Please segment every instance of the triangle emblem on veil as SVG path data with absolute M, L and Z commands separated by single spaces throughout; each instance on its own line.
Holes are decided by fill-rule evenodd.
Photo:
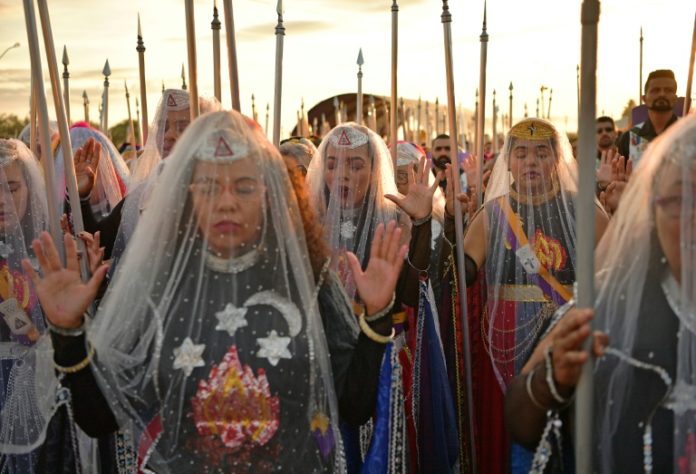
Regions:
M 224 157 L 233 156 L 234 154 L 230 147 L 226 142 L 223 137 L 219 137 L 215 152 L 214 157 Z
M 175 100 L 173 96 L 173 95 L 170 94 L 168 97 L 167 102 L 167 106 L 172 107 L 177 107 L 178 105 Z
M 346 133 L 345 129 L 343 129 L 337 143 L 340 146 L 352 146 L 352 144 L 349 138 Z

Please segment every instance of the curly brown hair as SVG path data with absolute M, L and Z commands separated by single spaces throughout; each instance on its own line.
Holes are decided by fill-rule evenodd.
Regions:
M 319 280 L 322 268 L 330 256 L 329 250 L 325 240 L 323 228 L 318 219 L 316 213 L 311 204 L 308 191 L 304 177 L 301 172 L 297 169 L 297 165 L 294 159 L 284 157 L 290 181 L 296 197 L 303 224 L 310 262 L 315 278 L 315 282 Z

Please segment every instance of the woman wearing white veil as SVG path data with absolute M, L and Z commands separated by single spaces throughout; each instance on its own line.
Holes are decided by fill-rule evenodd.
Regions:
M 70 140 L 74 152 L 81 148 L 90 141 L 94 141 L 99 144 L 99 157 L 95 162 L 95 181 L 87 196 L 83 198 L 86 202 L 84 208 L 89 204 L 90 215 L 94 215 L 98 220 L 108 215 L 118 204 L 126 194 L 130 173 L 127 165 L 116 148 L 106 136 L 100 131 L 92 128 L 87 124 L 82 122 L 72 126 L 70 130 Z M 68 201 L 65 181 L 64 162 L 62 150 L 59 146 L 55 159 L 56 177 L 56 189 L 59 206 L 58 212 L 62 213 Z
M 323 224 L 327 242 L 332 253 L 332 267 L 337 271 L 349 296 L 354 299 L 356 293 L 350 269 L 345 256 L 346 251 L 355 254 L 363 267 L 369 263 L 369 249 L 377 226 L 396 219 L 403 230 L 403 240 L 410 243 L 407 265 L 403 269 L 395 297 L 397 310 L 402 302 L 413 307 L 418 307 L 418 278 L 421 272 L 427 272 L 429 268 L 430 252 L 430 223 L 432 215 L 433 197 L 439 182 L 439 176 L 432 185 L 428 180 L 430 172 L 428 161 L 424 157 L 410 174 L 411 183 L 408 196 L 400 196 L 397 190 L 394 172 L 394 164 L 386 144 L 376 133 L 364 126 L 349 122 L 335 127 L 323 140 L 309 166 L 307 178 L 311 198 Z
M 477 382 L 473 388 L 479 468 L 484 472 L 527 472 L 533 455 L 517 446 L 511 446 L 504 425 L 503 408 L 505 388 L 511 379 L 520 372 L 532 353 L 552 314 L 572 297 L 572 286 L 575 280 L 576 238 L 574 200 L 577 190 L 576 164 L 566 136 L 545 120 L 530 118 L 517 123 L 508 133 L 501 155 L 497 158 L 485 195 L 485 203 L 472 220 L 464 237 L 465 266 L 469 300 L 472 372 Z M 596 201 L 597 242 L 609 220 Z
M 594 311 L 565 308 L 555 316 L 553 328 L 540 344 L 541 362 L 531 366 L 510 385 L 506 401 L 507 422 L 513 437 L 530 447 L 539 445 L 536 472 L 551 472 L 564 464 L 558 455 L 544 463 L 563 437 L 567 460 L 570 444 L 567 428 L 559 429 L 558 417 L 566 419 L 570 400 L 583 365 L 590 355 L 581 348 L 590 333 L 590 322 L 594 314 L 594 327 L 603 332 L 595 335 L 594 353 L 598 356 L 594 372 L 594 457 L 596 472 L 692 472 L 696 463 L 696 408 L 694 396 L 696 329 L 696 117 L 692 115 L 678 122 L 651 144 L 631 178 L 618 209 L 597 249 L 596 258 L 596 278 L 597 294 Z M 542 438 L 548 410 L 552 411 L 546 433 Z
M 55 248 L 46 234 L 33 245 L 45 276 L 41 279 L 26 262 L 24 268 L 31 275 L 49 320 L 73 336 L 52 334 L 56 350 L 55 361 L 73 392 L 76 420 L 89 434 L 98 435 L 119 429 L 122 456 L 116 460 L 131 469 L 152 469 L 156 472 L 341 472 L 344 468 L 341 440 L 337 430 L 339 413 L 358 422 L 369 417 L 374 407 L 377 379 L 385 343 L 391 340 L 390 300 L 406 249 L 397 245 L 401 232 L 392 225 L 378 229 L 372 249 L 373 264 L 363 273 L 352 256 L 356 284 L 367 306 L 360 333 L 335 276 L 322 270 L 317 288 L 304 237 L 304 221 L 283 161 L 255 123 L 232 111 L 204 114 L 184 132 L 160 178 L 168 185 L 156 187 L 134 236 L 140 245 L 129 247 L 85 339 L 82 314 L 92 300 L 107 268 L 101 267 L 87 284 L 80 283 L 73 240 L 65 237 L 67 268 L 60 264 Z M 361 376 L 362 385 L 344 383 Z
M 31 152 L 21 141 L 0 139 L 0 473 L 43 473 L 73 471 L 79 468 L 70 421 L 64 408 L 54 417 L 61 404 L 57 399 L 58 382 L 53 368 L 50 339 L 42 337 L 47 331 L 42 309 L 29 280 L 20 268 L 22 259 L 36 260 L 30 242 L 47 228 L 46 189 L 38 163 Z
M 167 89 L 163 93 L 148 135 L 148 140 L 132 171 L 128 184 L 128 194 L 117 204 L 108 216 L 94 216 L 91 209 L 87 204 L 87 200 L 98 179 L 98 169 L 101 153 L 100 143 L 88 144 L 75 156 L 75 163 L 79 193 L 82 199 L 82 208 L 85 230 L 93 234 L 100 231 L 100 242 L 104 246 L 105 258 L 117 258 L 122 255 L 148 199 L 165 160 L 169 155 L 179 137 L 190 123 L 189 95 L 187 91 L 175 89 Z M 198 98 L 202 113 L 219 110 L 219 103 L 213 99 Z

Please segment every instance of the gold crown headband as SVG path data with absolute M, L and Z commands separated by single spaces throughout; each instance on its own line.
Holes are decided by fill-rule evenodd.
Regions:
M 516 124 L 509 132 L 511 137 L 527 140 L 545 140 L 554 138 L 556 134 L 553 128 L 543 122 L 536 120 L 526 120 Z

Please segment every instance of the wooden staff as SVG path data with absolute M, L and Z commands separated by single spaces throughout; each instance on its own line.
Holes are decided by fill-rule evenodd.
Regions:
M 46 0 L 37 0 L 43 35 L 52 90 L 53 99 L 60 135 L 60 145 L 63 153 L 65 174 L 65 179 L 68 191 L 74 230 L 77 236 L 84 231 L 82 215 L 73 158 L 72 148 L 67 119 L 63 102 L 63 97 L 61 93 L 59 75 L 49 14 Z M 82 278 L 86 280 L 90 277 L 87 259 L 82 257 L 80 263 Z M 78 250 L 86 255 L 85 245 L 82 239 L 77 239 Z M 47 152 L 46 157 L 50 157 L 50 145 Z M 107 61 L 105 70 L 110 74 Z M 46 182 L 50 180 L 50 176 L 46 176 Z M 25 4 L 32 0 L 24 0 Z M 57 209 L 54 203 L 53 209 Z M 43 129 L 48 131 L 47 126 Z M 42 132 L 45 136 L 47 132 Z M 47 159 L 42 161 L 51 161 Z
M 577 267 L 576 271 L 578 295 L 577 308 L 594 308 L 594 258 L 595 236 L 595 195 L 596 183 L 595 168 L 596 146 L 595 122 L 596 112 L 596 76 L 598 27 L 600 4 L 598 0 L 583 0 L 581 17 L 582 29 L 581 52 L 581 96 L 582 100 L 578 147 L 579 185 L 576 214 L 577 224 Z M 575 450 L 576 470 L 577 474 L 588 474 L 593 472 L 593 394 L 593 363 L 591 357 L 589 362 L 584 365 L 576 393 L 575 420 Z M 584 349 L 591 354 L 592 337 L 586 341 Z
M 278 148 L 280 143 L 282 103 L 282 96 L 283 54 L 285 30 L 283 18 L 282 0 L 278 0 L 276 11 L 277 15 L 277 23 L 275 28 L 276 44 L 275 69 L 274 107 L 273 138 L 273 144 Z
M 57 197 L 54 162 L 51 158 L 51 139 L 49 131 L 49 121 L 47 101 L 43 87 L 43 76 L 33 0 L 23 0 L 24 11 L 31 65 L 32 91 L 32 104 L 35 109 L 39 124 L 38 130 L 39 138 L 43 152 L 43 157 L 40 161 L 44 172 L 48 211 L 49 225 L 49 232 L 57 248 L 62 248 L 61 229 L 57 211 L 58 207 L 56 201 Z M 35 148 L 36 137 L 31 137 L 31 144 Z M 37 128 L 34 122 L 33 128 Z
M 214 77 L 214 94 L 218 101 L 221 102 L 221 71 L 220 56 L 221 58 L 220 49 L 220 35 L 221 23 L 218 17 L 217 0 L 214 0 L 213 19 L 211 23 L 211 27 L 213 39 L 213 55 Z
M 195 38 L 194 0 L 185 0 L 186 29 L 188 61 L 189 83 L 190 90 L 189 95 L 189 105 L 191 121 L 193 121 L 198 117 L 200 113 L 198 96 L 197 77 L 197 60 Z
M 238 70 L 236 46 L 236 40 L 232 0 L 223 0 L 228 54 L 228 62 L 230 83 L 232 104 L 233 109 L 239 112 L 241 111 L 240 103 L 239 86 Z
M 510 82 L 509 87 L 509 101 L 508 122 L 508 127 L 512 129 L 513 121 L 513 84 L 514 83 Z
M 139 64 L 140 97 L 140 101 L 142 105 L 142 119 L 140 122 L 142 133 L 142 142 L 147 143 L 149 122 L 148 119 L 147 94 L 145 70 L 145 61 L 144 56 L 145 48 L 142 35 L 139 13 L 138 15 L 137 49 L 135 50 L 138 52 Z
M 397 93 L 398 52 L 398 16 L 399 8 L 396 0 L 393 0 L 391 8 L 392 15 L 391 62 L 391 82 L 390 121 L 390 148 L 394 169 L 396 168 L 397 150 L 397 125 L 398 121 L 397 102 L 398 98 Z
M 467 295 L 464 263 L 465 259 L 463 239 L 463 224 L 461 204 L 458 199 L 454 199 L 456 245 L 459 297 L 461 312 L 460 318 L 463 337 L 463 345 L 462 349 L 464 356 L 467 397 L 466 406 L 461 408 L 466 410 L 467 415 L 464 419 L 469 420 L 468 427 L 470 468 L 470 472 L 477 472 L 474 430 L 474 418 L 473 403 L 471 357 L 469 330 L 467 314 Z M 457 130 L 456 121 L 456 104 L 454 90 L 452 41 L 451 36 L 451 23 L 452 19 L 447 0 L 443 0 L 443 7 L 441 17 L 441 21 L 443 25 L 447 82 L 449 128 L 452 132 Z M 453 191 L 456 196 L 460 191 L 458 150 L 456 133 L 450 133 L 450 156 L 453 173 L 456 178 L 452 180 Z M 465 461 L 461 458 L 460 463 Z

